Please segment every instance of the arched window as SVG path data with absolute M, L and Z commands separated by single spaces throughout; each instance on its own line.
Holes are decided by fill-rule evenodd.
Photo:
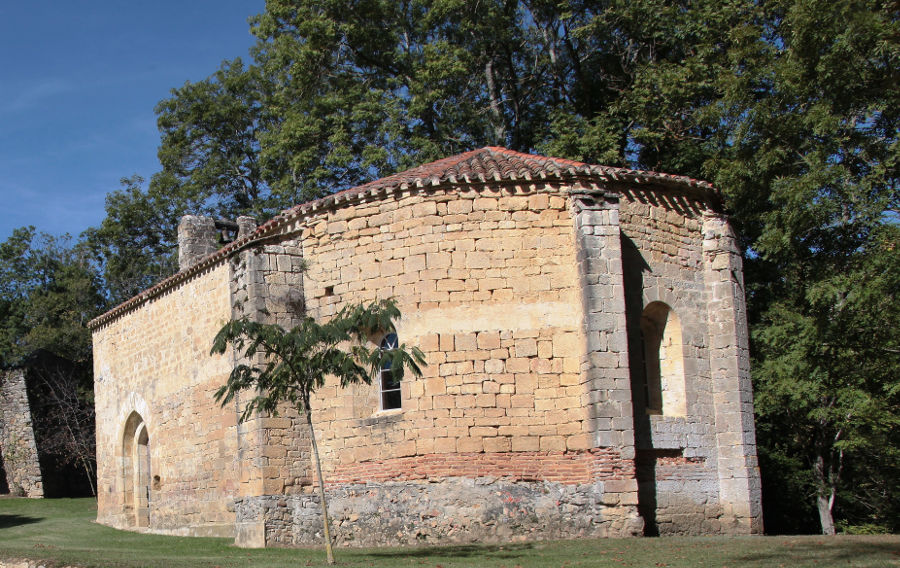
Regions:
M 644 352 L 645 377 L 644 390 L 647 414 L 685 415 L 685 387 L 683 345 L 680 321 L 676 313 L 664 302 L 652 302 L 644 309 L 641 319 L 641 330 Z
M 391 363 L 388 359 L 381 367 L 379 381 L 381 410 L 401 409 L 401 391 L 400 382 L 391 369 Z M 386 351 L 398 348 L 398 336 L 394 333 L 390 333 L 383 338 L 380 344 L 380 348 Z

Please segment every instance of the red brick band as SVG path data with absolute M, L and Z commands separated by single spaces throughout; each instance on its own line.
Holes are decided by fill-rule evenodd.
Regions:
M 566 484 L 580 484 L 606 480 L 634 479 L 634 464 L 632 460 L 622 459 L 617 451 L 607 448 L 596 448 L 584 451 L 550 452 L 517 452 L 434 454 L 388 459 L 380 461 L 366 461 L 341 467 L 328 478 L 327 484 L 337 484 L 432 479 L 446 477 L 502 477 L 517 481 L 548 481 Z

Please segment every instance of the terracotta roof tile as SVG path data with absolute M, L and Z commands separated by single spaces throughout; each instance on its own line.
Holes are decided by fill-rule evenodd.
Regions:
M 713 192 L 715 188 L 707 182 L 676 175 L 595 165 L 564 159 L 527 154 L 500 147 L 485 147 L 423 165 L 289 208 L 269 221 L 259 226 L 253 233 L 226 246 L 187 269 L 162 281 L 90 322 L 87 327 L 94 328 L 104 324 L 182 281 L 210 267 L 250 243 L 277 233 L 278 228 L 312 212 L 337 206 L 342 203 L 366 194 L 375 196 L 385 191 L 445 185 L 525 180 L 570 179 L 581 177 L 592 177 L 600 181 L 620 181 L 637 184 L 652 183 L 663 185 L 697 188 Z

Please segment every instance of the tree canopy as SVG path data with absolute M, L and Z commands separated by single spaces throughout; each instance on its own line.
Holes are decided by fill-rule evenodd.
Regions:
M 76 363 L 91 365 L 91 339 L 85 323 L 101 312 L 104 305 L 94 265 L 86 248 L 80 243 L 73 244 L 68 236 L 56 237 L 35 231 L 32 226 L 15 230 L 9 238 L 0 244 L 0 368 L 20 365 L 36 352 L 45 351 Z

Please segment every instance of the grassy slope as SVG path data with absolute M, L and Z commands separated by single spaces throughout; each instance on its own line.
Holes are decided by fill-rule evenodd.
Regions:
M 470 566 L 502 568 L 641 566 L 646 567 L 766 567 L 841 566 L 867 567 L 900 566 L 900 536 L 848 537 L 808 537 L 795 537 L 607 539 L 485 546 L 457 546 L 405 549 L 343 549 L 335 551 L 339 566 L 358 567 L 448 568 Z M 229 539 L 167 537 L 119 531 L 93 523 L 96 502 L 88 499 L 54 500 L 0 499 L 0 558 L 29 558 L 88 567 L 242 567 L 318 566 L 324 563 L 324 553 L 318 550 L 286 549 L 247 550 L 233 547 Z

